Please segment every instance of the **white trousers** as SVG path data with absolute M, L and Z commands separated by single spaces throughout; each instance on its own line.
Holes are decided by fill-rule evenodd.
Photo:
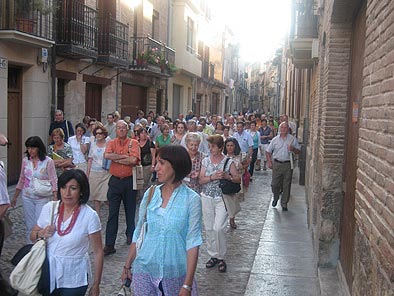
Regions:
M 30 235 L 32 228 L 36 225 L 42 209 L 45 204 L 49 202 L 49 198 L 47 198 L 33 199 L 22 195 L 22 202 L 24 213 L 24 217 L 27 230 L 26 236 L 27 242 L 27 243 L 31 243 L 30 239 Z
M 264 161 L 267 161 L 266 156 L 266 151 L 269 145 L 270 144 L 261 144 L 259 148 L 259 153 L 258 153 L 260 158 L 257 158 L 262 160 Z
M 210 257 L 220 259 L 224 259 L 227 250 L 226 241 L 226 232 L 227 220 L 228 218 L 224 202 L 223 202 L 222 198 L 212 198 L 207 196 L 202 193 L 201 195 L 203 216 L 203 220 L 206 233 L 207 246 L 207 250 Z

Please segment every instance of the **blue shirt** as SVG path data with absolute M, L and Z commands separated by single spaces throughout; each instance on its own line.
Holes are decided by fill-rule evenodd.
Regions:
M 194 191 L 182 183 L 180 186 L 175 189 L 165 209 L 161 208 L 162 203 L 161 190 L 162 185 L 157 186 L 147 209 L 147 217 L 148 229 L 142 246 L 138 253 L 136 258 L 133 263 L 133 274 L 148 274 L 153 278 L 166 279 L 177 278 L 186 275 L 187 267 L 187 250 L 202 245 L 202 212 L 200 196 Z M 141 203 L 140 207 L 138 223 L 133 236 L 133 242 L 135 243 L 139 237 L 144 217 L 147 202 L 147 198 L 149 190 L 147 190 Z
M 249 148 L 252 147 L 253 147 L 253 140 L 251 136 L 248 132 L 244 131 L 240 135 L 239 132 L 235 132 L 233 135 L 233 139 L 234 137 L 238 142 L 240 146 L 242 152 L 249 152 Z

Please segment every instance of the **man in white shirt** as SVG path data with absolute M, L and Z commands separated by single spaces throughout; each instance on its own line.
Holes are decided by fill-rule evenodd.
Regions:
M 266 151 L 266 155 L 268 164 L 268 167 L 272 169 L 272 179 L 271 186 L 273 194 L 273 199 L 272 206 L 275 207 L 279 199 L 281 191 L 282 193 L 281 201 L 282 211 L 288 211 L 287 203 L 289 201 L 292 177 L 293 170 L 290 157 L 293 157 L 293 153 L 298 154 L 300 153 L 301 147 L 296 138 L 289 134 L 289 127 L 287 122 L 282 122 L 279 127 L 280 134 L 273 138 Z
M 253 152 L 253 140 L 251 136 L 248 132 L 244 131 L 244 123 L 242 122 L 237 122 L 237 132 L 233 134 L 233 138 L 235 138 L 238 142 L 240 146 L 242 152 L 248 153 L 250 157 L 252 156 Z

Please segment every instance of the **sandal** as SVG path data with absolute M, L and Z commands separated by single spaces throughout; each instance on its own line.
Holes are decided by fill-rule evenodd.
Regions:
M 218 260 L 218 268 L 219 272 L 223 272 L 222 273 L 226 272 L 227 266 L 224 260 Z
M 237 229 L 237 225 L 236 225 L 235 221 L 230 219 L 230 227 L 233 229 Z
M 219 260 L 216 258 L 210 258 L 206 263 L 206 268 L 211 268 L 215 266 L 217 263 L 218 265 Z

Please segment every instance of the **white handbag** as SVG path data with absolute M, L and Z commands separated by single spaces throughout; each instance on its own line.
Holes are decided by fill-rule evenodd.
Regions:
M 149 190 L 148 198 L 147 203 L 145 210 L 143 225 L 142 225 L 139 237 L 137 238 L 136 245 L 136 251 L 138 254 L 138 252 L 142 247 L 147 231 L 148 224 L 147 223 L 147 209 L 149 204 L 151 200 L 156 187 L 156 185 L 152 185 Z
M 34 195 L 39 196 L 47 197 L 53 195 L 52 186 L 49 180 L 47 180 L 39 179 L 33 176 L 32 178 L 33 186 L 33 191 Z
M 42 268 L 46 255 L 46 242 L 44 239 L 40 239 L 35 243 L 31 249 L 21 260 L 16 266 L 12 272 L 10 276 L 10 283 L 12 287 L 22 293 L 28 295 L 35 296 L 41 295 L 38 291 L 38 285 L 41 275 Z M 57 201 L 52 201 L 51 204 L 50 220 L 50 224 L 52 224 L 54 209 L 60 203 Z

